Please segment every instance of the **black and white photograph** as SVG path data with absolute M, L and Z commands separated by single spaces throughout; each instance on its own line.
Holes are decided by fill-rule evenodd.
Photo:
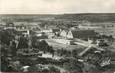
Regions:
M 115 73 L 115 0 L 0 0 L 0 73 Z

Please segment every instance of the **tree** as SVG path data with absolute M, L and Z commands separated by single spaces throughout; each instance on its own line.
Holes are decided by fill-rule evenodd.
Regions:
M 83 64 L 77 61 L 76 59 L 70 58 L 69 61 L 64 63 L 63 66 L 65 69 L 71 73 L 83 73 L 82 70 Z
M 7 45 L 10 45 L 10 41 L 13 40 L 15 35 L 14 36 L 13 30 L 4 30 L 0 32 L 1 36 L 0 34 L 0 38 L 1 42 Z
M 20 37 L 19 41 L 18 48 L 28 48 L 28 39 L 22 36 L 23 37 Z

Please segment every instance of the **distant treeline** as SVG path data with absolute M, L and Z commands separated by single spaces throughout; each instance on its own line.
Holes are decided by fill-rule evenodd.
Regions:
M 88 13 L 90 14 L 86 13 L 88 14 L 67 14 L 61 15 L 55 18 L 58 19 L 66 19 L 78 21 L 83 21 L 96 22 L 115 22 L 115 13 Z
M 81 13 L 83 14 L 58 14 L 60 15 L 51 14 L 53 15 L 49 14 L 51 15 L 46 14 L 48 15 L 44 14 L 46 15 L 34 14 L 28 15 L 30 14 L 24 15 L 25 14 L 15 15 L 17 14 L 13 15 L 6 15 L 4 14 L 5 15 L 0 15 L 0 20 L 6 22 L 13 22 L 17 21 L 21 22 L 25 21 L 30 22 L 35 22 L 41 20 L 69 20 L 73 21 L 71 20 L 76 21 L 82 21 L 86 20 L 84 21 L 95 22 L 115 22 L 115 13 L 83 13 L 85 14 Z

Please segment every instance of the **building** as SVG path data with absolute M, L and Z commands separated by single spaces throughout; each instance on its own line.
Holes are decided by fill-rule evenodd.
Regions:
M 55 36 L 59 36 L 61 30 L 57 28 L 53 28 L 55 29 L 43 29 L 40 31 L 48 35 L 49 38 L 53 38 Z
M 22 30 L 18 30 L 18 32 L 22 34 L 26 37 L 26 36 L 30 35 L 30 30 L 24 29 Z
M 61 30 L 57 28 L 53 29 L 52 28 L 52 32 L 54 35 L 55 36 L 59 37 L 60 36 L 60 32 Z
M 84 40 L 93 39 L 97 37 L 95 36 L 99 35 L 93 30 L 70 30 L 67 34 L 67 38 L 72 39 L 76 38 Z
M 63 30 L 62 30 L 60 34 L 61 37 L 66 38 L 67 36 L 67 32 L 69 31 Z
M 58 43 L 63 44 L 71 45 L 71 41 L 73 40 L 61 39 L 51 39 L 54 41 Z
M 5 27 L 3 28 L 6 29 L 16 29 L 16 26 L 15 28 L 14 23 L 6 23 Z
M 18 29 L 20 29 L 18 30 L 23 29 L 36 30 L 41 29 L 39 25 L 40 24 L 42 23 L 38 22 L 13 22 L 13 23 L 17 30 Z
M 60 29 L 56 28 L 54 29 L 52 29 L 53 34 L 54 33 L 57 33 L 61 31 Z
M 93 25 L 89 24 L 91 25 L 78 25 L 77 27 L 80 29 L 87 29 L 85 30 L 92 29 L 90 30 L 95 29 L 101 29 L 102 27 L 101 26 L 92 24 Z

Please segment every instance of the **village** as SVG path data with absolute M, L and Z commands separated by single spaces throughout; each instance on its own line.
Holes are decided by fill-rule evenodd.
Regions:
M 54 20 L 48 21 L 50 20 L 45 21 L 35 22 L 11 22 L 5 23 L 7 22 L 1 22 L 0 25 L 0 38 L 1 58 L 1 71 L 4 72 L 26 72 L 55 73 L 104 73 L 109 72 L 114 73 L 110 71 L 115 69 L 113 64 L 115 59 L 115 54 L 111 54 L 115 52 L 115 44 L 114 46 L 115 40 L 115 27 L 114 23 L 112 24 L 106 25 L 102 23 L 94 24 L 87 21 L 66 21 Z M 63 24 L 64 26 L 61 25 Z

